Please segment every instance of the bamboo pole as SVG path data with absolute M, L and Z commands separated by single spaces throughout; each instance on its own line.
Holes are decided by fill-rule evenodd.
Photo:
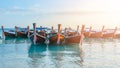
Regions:
M 92 29 L 91 25 L 90 27 L 88 37 L 90 37 Z
M 58 24 L 58 33 L 62 32 L 61 31 L 61 24 Z
M 18 28 L 19 27 L 15 26 L 15 36 L 17 37 Z
M 117 29 L 117 27 L 115 27 L 114 34 L 116 33 Z
M 33 43 L 36 44 L 36 39 L 37 41 L 36 34 L 36 23 L 33 23 L 34 35 Z
M 40 26 L 41 31 L 40 29 L 41 32 L 42 30 L 42 26 Z
M 82 25 L 81 32 L 81 34 L 83 34 L 85 29 L 85 25 Z
M 2 37 L 3 39 L 5 35 L 4 32 L 4 26 L 1 26 L 2 30 Z
M 77 34 L 79 31 L 79 24 L 77 27 Z
M 1 26 L 2 30 L 3 33 L 4 31 L 4 26 Z
M 52 29 L 51 33 L 54 33 L 54 27 L 53 26 L 51 27 Z
M 113 37 L 115 37 L 115 34 L 117 30 L 117 28 L 116 26 L 114 32 Z
M 64 32 L 65 37 L 66 35 L 67 27 L 66 29 L 65 27 Z
M 103 26 L 101 32 L 101 37 L 103 37 L 104 30 L 105 26 Z
M 105 27 L 106 26 L 103 26 L 101 31 L 103 32 Z
M 30 35 L 30 30 L 29 25 L 27 28 L 28 32 L 27 31 L 28 35 L 27 33 L 28 39 Z
M 58 36 L 57 43 L 59 46 L 60 42 L 60 36 L 61 28 L 61 24 L 58 24 L 58 34 L 57 32 Z
M 42 26 L 39 27 L 42 28 Z
M 81 31 L 81 35 L 79 36 L 81 36 L 80 40 L 80 44 L 82 47 L 83 37 L 84 39 L 84 35 L 83 32 L 84 34 L 85 25 L 82 25 Z

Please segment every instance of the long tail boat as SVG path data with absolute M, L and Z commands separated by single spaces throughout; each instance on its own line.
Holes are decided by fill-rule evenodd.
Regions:
M 54 32 L 53 30 L 53 26 L 52 29 L 52 30 L 50 34 L 49 33 L 49 38 L 50 44 L 58 44 L 58 45 L 63 43 L 63 42 L 65 38 L 63 34 L 61 32 L 61 24 L 58 24 L 58 32 Z
M 67 33 L 65 28 L 65 43 L 69 44 L 70 43 L 83 43 L 81 42 L 83 37 L 82 38 L 83 34 L 83 33 L 85 26 L 83 25 L 82 24 L 81 35 L 79 31 L 79 26 L 77 26 L 77 31 L 71 32 L 67 31 Z
M 117 32 L 116 33 L 114 37 L 115 38 L 120 38 L 120 32 L 119 31 Z M 118 30 L 120 30 L 119 28 Z
M 110 30 L 109 28 L 108 33 L 106 29 L 106 31 L 103 35 L 103 38 L 114 38 L 115 36 L 116 30 L 117 32 L 117 27 L 114 28 L 116 29 L 112 29 Z M 111 33 L 111 31 L 112 31 L 112 32 Z
M 14 30 L 9 31 L 5 31 L 3 26 L 1 26 L 2 30 L 2 34 L 6 37 L 4 38 L 16 38 L 16 35 Z
M 32 35 L 29 36 L 31 37 L 29 37 L 33 44 L 45 44 L 46 38 L 47 36 L 45 32 L 44 31 L 38 32 L 40 33 L 36 32 L 36 23 L 33 23 L 33 28 L 34 30 Z
M 26 28 L 20 28 L 16 26 L 15 25 L 16 33 L 17 38 L 18 37 L 25 38 L 29 37 L 30 34 L 29 31 L 30 33 L 29 26 Z
M 84 31 L 84 35 L 86 38 L 90 37 L 92 31 L 92 27 L 90 27 L 88 31 L 88 29 Z
M 104 26 L 103 26 L 101 31 L 97 32 L 98 31 L 92 32 L 91 33 L 89 37 L 92 38 L 102 38 L 104 30 Z
M 113 38 L 120 38 L 120 34 L 115 34 L 115 37 Z

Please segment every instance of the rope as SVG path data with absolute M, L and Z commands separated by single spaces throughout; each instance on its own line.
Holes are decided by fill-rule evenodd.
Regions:
M 36 33 L 36 35 L 45 39 L 46 37 L 43 36 Z

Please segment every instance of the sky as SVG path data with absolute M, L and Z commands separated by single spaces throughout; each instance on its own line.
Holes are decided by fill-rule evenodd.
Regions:
M 32 29 L 32 23 L 37 23 L 37 26 L 44 26 L 49 27 L 53 26 L 57 27 L 57 24 L 62 24 L 63 27 L 74 27 L 74 29 L 77 25 L 81 25 L 84 24 L 89 27 L 90 26 L 96 26 L 102 27 L 100 26 L 104 25 L 107 27 L 114 27 L 118 26 L 119 28 L 120 20 L 120 12 L 119 14 L 120 8 L 120 1 L 118 0 L 1 0 L 0 3 L 0 25 L 2 25 L 5 27 L 14 27 L 16 24 L 16 26 L 25 27 L 29 25 Z

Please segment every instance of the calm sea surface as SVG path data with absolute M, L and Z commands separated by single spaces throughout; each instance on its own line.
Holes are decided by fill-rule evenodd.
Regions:
M 60 46 L 54 45 L 32 45 L 29 39 L 17 38 L 13 39 L 0 40 L 0 68 L 119 68 L 120 66 L 120 39 L 84 39 L 83 44 L 81 47 L 79 44 L 61 45 Z M 0 32 L 1 34 L 1 30 Z

